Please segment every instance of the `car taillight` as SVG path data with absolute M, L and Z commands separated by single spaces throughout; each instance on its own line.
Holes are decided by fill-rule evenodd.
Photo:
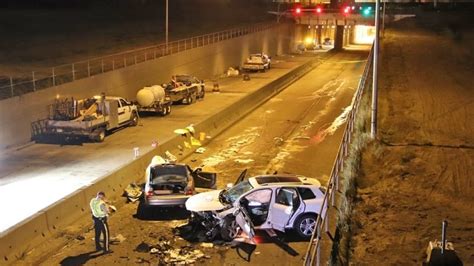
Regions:
M 150 191 L 149 189 L 146 193 L 146 196 L 149 197 L 153 196 L 153 193 L 154 195 L 152 188 Z

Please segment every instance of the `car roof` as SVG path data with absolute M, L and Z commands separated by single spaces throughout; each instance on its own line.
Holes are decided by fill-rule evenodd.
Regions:
M 283 185 L 288 186 L 321 186 L 320 182 L 316 179 L 297 175 L 262 175 L 249 178 L 249 181 L 253 187 L 260 187 L 264 186 L 266 187 L 273 186 L 277 186 L 279 187 Z
M 152 168 L 161 167 L 186 167 L 186 164 L 178 163 L 159 163 L 151 165 Z

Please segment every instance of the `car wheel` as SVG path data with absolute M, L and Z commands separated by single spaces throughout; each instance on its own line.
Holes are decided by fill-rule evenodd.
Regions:
M 313 214 L 303 214 L 295 221 L 294 225 L 294 229 L 298 234 L 301 237 L 305 239 L 310 239 L 315 229 L 317 217 L 317 215 Z
M 130 122 L 130 126 L 137 126 L 138 124 L 138 118 L 139 120 L 138 116 L 134 111 L 131 116 Z
M 191 100 L 193 99 L 191 95 L 188 95 L 186 99 L 186 104 L 188 105 L 192 104 L 193 101 Z
M 169 115 L 171 112 L 171 105 L 169 105 L 165 108 L 167 109 L 167 114 Z
M 168 113 L 168 108 L 167 107 L 163 107 L 161 113 L 162 116 L 166 116 Z
M 104 128 L 99 128 L 94 130 L 92 139 L 97 142 L 103 142 L 105 139 L 106 133 Z
M 240 232 L 240 228 L 237 223 L 235 217 L 231 215 L 227 215 L 224 219 L 220 232 L 221 238 L 226 241 L 231 241 L 238 236 L 239 232 Z
M 202 89 L 200 97 L 202 99 L 204 99 L 205 95 L 205 89 L 203 86 Z

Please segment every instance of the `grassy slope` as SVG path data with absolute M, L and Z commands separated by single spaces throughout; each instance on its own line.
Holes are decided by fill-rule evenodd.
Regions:
M 474 170 L 474 125 L 472 121 L 474 114 L 474 91 L 472 85 L 474 35 L 468 17 L 463 22 L 461 14 L 420 14 L 417 19 L 403 21 L 390 27 L 383 42 L 380 84 L 380 127 L 381 151 L 375 152 L 377 145 L 370 145 L 363 154 L 361 173 L 358 179 L 358 200 L 353 215 L 353 235 L 351 263 L 355 265 L 408 265 L 419 264 L 423 260 L 428 242 L 440 238 L 441 222 L 445 218 L 449 220 L 448 236 L 464 263 L 468 266 L 474 262 L 474 236 L 473 223 L 474 211 L 472 207 L 474 184 L 472 174 Z

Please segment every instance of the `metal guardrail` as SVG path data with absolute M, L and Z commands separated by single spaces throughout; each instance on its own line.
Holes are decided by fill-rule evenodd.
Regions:
M 315 229 L 312 236 L 306 253 L 304 259 L 304 266 L 316 265 L 319 266 L 321 259 L 321 249 L 322 241 L 326 238 L 330 241 L 332 241 L 332 235 L 330 234 L 329 221 L 330 213 L 336 211 L 336 196 L 339 192 L 339 175 L 343 168 L 344 163 L 348 153 L 351 142 L 351 135 L 353 131 L 356 117 L 360 104 L 363 92 L 365 88 L 372 64 L 373 51 L 373 47 L 372 45 L 363 73 L 359 82 L 352 108 L 348 115 L 345 129 L 342 141 L 339 147 L 337 155 L 331 171 L 330 177 L 328 183 L 328 189 L 323 200 L 321 210 L 316 222 Z
M 274 27 L 279 24 L 273 23 L 261 23 L 256 25 L 246 26 L 193 37 L 189 38 L 142 48 L 131 50 L 105 56 L 77 62 L 70 64 L 60 65 L 50 68 L 37 71 L 33 71 L 17 77 L 0 77 L 0 100 L 51 87 L 115 70 L 134 65 L 187 50 L 212 44 L 222 41 L 265 30 Z

